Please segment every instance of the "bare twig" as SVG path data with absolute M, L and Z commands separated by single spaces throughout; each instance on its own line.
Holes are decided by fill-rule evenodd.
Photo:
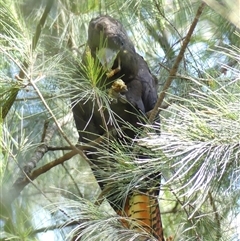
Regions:
M 34 178 L 32 179 L 30 172 L 36 167 L 36 165 L 43 157 L 48 150 L 47 144 L 50 141 L 54 134 L 57 129 L 57 125 L 52 125 L 51 127 L 44 131 L 47 132 L 44 134 L 43 143 L 38 146 L 33 154 L 31 159 L 26 164 L 22 169 L 21 167 L 21 173 L 17 179 L 14 183 L 11 189 L 8 194 L 10 202 L 14 201 L 19 195 L 25 186 L 32 180 L 36 179 Z M 63 126 L 68 120 L 70 116 L 70 114 L 59 120 L 59 124 L 60 122 Z
M 50 141 L 57 130 L 58 129 L 56 124 L 55 123 L 49 127 L 48 126 L 47 122 L 45 122 L 42 137 L 42 144 L 41 144 L 38 146 L 33 154 L 31 159 L 27 162 L 23 168 L 24 172 L 28 175 L 36 166 L 36 165 L 43 157 L 48 150 L 48 146 L 47 145 Z M 58 121 L 59 125 L 63 126 L 63 125 L 67 123 L 70 117 L 70 113 L 59 120 Z M 22 173 L 15 183 L 21 182 L 22 179 L 25 178 L 25 174 Z
M 15 182 L 7 195 L 7 199 L 5 198 L 6 201 L 11 203 L 13 201 L 17 198 L 26 185 L 27 185 L 34 180 L 39 176 L 45 173 L 54 167 L 60 164 L 62 164 L 66 161 L 70 159 L 81 152 L 84 158 L 88 163 L 89 161 L 87 157 L 86 157 L 82 151 L 91 149 L 95 147 L 101 143 L 101 142 L 106 140 L 106 135 L 103 135 L 90 142 L 85 145 L 77 145 L 72 148 L 71 151 L 63 155 L 62 157 L 58 158 L 51 162 L 44 165 L 28 174 L 24 171 L 24 168 L 22 171 L 24 175 L 23 177 L 19 178 Z M 117 135 L 116 134 L 116 130 L 113 129 L 110 133 L 113 136 Z M 42 147 L 39 147 L 40 150 L 42 150 Z M 44 155 L 45 153 L 40 152 Z M 40 153 L 39 156 L 41 155 Z
M 66 154 L 52 162 L 49 163 L 37 169 L 29 174 L 25 173 L 24 170 L 22 170 L 24 174 L 25 177 L 23 179 L 22 177 L 17 179 L 17 180 L 13 185 L 9 192 L 5 194 L 4 201 L 10 203 L 14 201 L 20 194 L 24 187 L 35 179 L 40 175 L 46 172 L 55 166 L 63 163 L 63 162 L 68 160 L 78 153 L 77 152 L 76 150 L 72 150 L 72 151 Z
M 198 9 L 198 10 L 186 36 L 184 39 L 182 46 L 179 53 L 171 70 L 170 71 L 169 76 L 164 85 L 156 104 L 154 108 L 151 113 L 150 117 L 149 118 L 149 122 L 152 123 L 157 115 L 159 110 L 158 110 L 162 103 L 167 91 L 176 75 L 179 65 L 182 60 L 184 56 L 185 51 L 190 40 L 194 30 L 198 22 L 200 16 L 204 8 L 205 4 L 206 3 L 202 3 Z
M 62 151 L 67 150 L 71 150 L 73 149 L 69 146 L 48 146 L 48 151 L 57 151 L 61 150 Z
M 79 151 L 89 150 L 99 145 L 99 143 L 100 143 L 106 140 L 105 135 L 103 135 L 90 142 L 85 145 L 76 145 L 74 149 L 73 149 L 69 152 L 65 154 L 61 157 L 49 163 L 48 163 L 41 167 L 35 170 L 30 174 L 29 173 L 29 178 L 32 180 L 36 179 L 38 176 L 46 172 L 52 168 L 60 164 L 62 164 L 66 161 L 70 159 L 74 156 L 79 153 Z M 115 135 L 115 130 L 112 130 L 110 133 L 113 135 Z M 88 157 L 83 158 L 88 162 L 91 162 L 86 158 Z M 23 182 L 27 181 L 28 180 L 23 180 Z
M 58 129 L 58 130 L 63 137 L 72 148 L 73 149 L 75 149 L 82 158 L 86 159 L 86 157 L 81 150 L 75 147 L 75 145 L 73 145 L 62 129 L 60 123 L 59 125 L 58 121 L 55 116 L 51 109 L 48 105 L 34 81 L 30 78 L 29 79 L 29 80 L 31 84 L 35 90 L 37 94 L 40 98 L 43 104 L 47 110 L 50 114 L 54 121 Z
M 49 120 L 48 120 L 46 121 L 45 121 L 42 135 L 41 142 L 44 142 L 47 132 L 47 131 L 49 124 Z

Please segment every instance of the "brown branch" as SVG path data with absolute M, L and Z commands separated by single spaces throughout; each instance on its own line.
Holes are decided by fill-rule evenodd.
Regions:
M 74 149 L 74 150 L 71 151 L 63 155 L 62 157 L 58 158 L 51 162 L 44 165 L 37 169 L 33 171 L 27 176 L 32 180 L 33 180 L 37 178 L 39 176 L 48 171 L 54 167 L 60 164 L 62 164 L 66 161 L 70 159 L 74 156 L 78 154 L 78 151 Z M 26 183 L 27 185 L 28 183 L 26 179 L 25 178 L 25 182 L 22 182 L 22 184 Z
M 41 142 L 44 142 L 47 132 L 47 131 L 49 124 L 49 120 L 48 120 L 46 121 L 45 121 L 43 129 L 42 137 L 41 138 Z
M 189 81 L 190 79 L 190 82 L 193 78 L 188 76 L 182 75 L 178 73 L 176 73 L 175 77 L 183 79 Z M 160 63 L 158 63 L 160 67 L 163 67 L 166 71 L 170 72 L 172 70 L 163 64 L 159 62 Z M 204 81 L 204 79 L 200 79 L 200 80 Z
M 99 143 L 100 143 L 106 140 L 105 137 L 107 135 L 103 135 L 90 142 L 85 145 L 76 145 L 74 149 L 73 149 L 69 152 L 65 154 L 61 157 L 49 163 L 48 163 L 41 167 L 35 170 L 30 174 L 28 176 L 32 181 L 42 174 L 48 171 L 54 167 L 60 164 L 62 164 L 66 161 L 70 159 L 77 154 L 79 154 L 79 151 L 84 151 L 89 150 L 99 145 Z M 115 135 L 115 130 L 111 130 L 113 131 L 109 132 L 113 135 Z M 85 155 L 85 160 L 90 163 L 90 162 L 86 156 Z M 27 182 L 29 181 L 25 178 L 26 179 L 21 182 Z
M 194 30 L 198 22 L 200 16 L 204 8 L 205 4 L 206 3 L 202 3 L 198 9 L 198 10 L 194 19 L 185 38 L 184 39 L 182 46 L 179 53 L 171 70 L 170 71 L 169 76 L 164 85 L 156 104 L 149 118 L 149 122 L 152 123 L 157 115 L 159 111 L 159 107 L 163 104 L 162 103 L 167 91 L 176 75 L 179 65 L 183 58 L 188 44 L 190 40 Z
M 59 151 L 59 150 L 63 151 L 66 150 L 64 151 L 69 150 L 67 151 L 72 150 L 72 147 L 70 146 L 58 146 L 60 147 L 56 146 L 48 146 L 48 151 Z
M 9 192 L 4 194 L 6 196 L 2 197 L 5 199 L 2 201 L 9 203 L 13 202 L 20 194 L 24 187 L 35 179 L 40 175 L 46 172 L 55 166 L 63 163 L 63 162 L 68 160 L 78 153 L 77 152 L 76 150 L 73 150 L 59 158 L 54 161 L 47 164 L 33 171 L 29 174 L 25 173 L 23 169 L 23 173 L 25 174 L 25 177 L 21 178 L 18 178 L 13 185 Z
M 24 173 L 21 173 L 21 174 L 18 178 L 15 183 L 21 182 L 21 180 L 25 178 L 26 174 L 28 175 L 36 166 L 38 162 L 42 159 L 46 152 L 48 152 L 48 148 L 47 144 L 49 143 L 52 138 L 54 134 L 57 130 L 58 128 L 56 124 L 54 122 L 53 125 L 49 126 L 48 122 L 45 122 L 43 130 L 42 139 L 42 144 L 39 145 L 36 149 L 31 158 L 22 168 Z M 59 120 L 58 121 L 59 125 L 63 126 L 64 125 L 67 123 L 70 117 L 70 113 Z
M 74 156 L 80 153 L 83 158 L 88 162 L 89 162 L 88 158 L 84 155 L 82 151 L 91 149 L 97 146 L 102 142 L 106 140 L 106 135 L 103 135 L 90 142 L 85 145 L 77 145 L 69 152 L 51 162 L 44 165 L 28 174 L 22 168 L 22 171 L 24 175 L 24 177 L 18 178 L 15 182 L 12 187 L 9 191 L 8 194 L 6 193 L 3 201 L 9 203 L 13 202 L 20 194 L 24 187 L 34 180 L 39 176 L 45 173 L 54 167 L 60 164 L 62 164 L 66 161 L 70 159 Z M 114 136 L 116 135 L 117 131 L 113 129 L 110 132 L 111 135 Z M 43 147 L 39 147 L 40 150 Z M 47 148 L 46 144 L 45 147 Z
M 43 137 L 43 143 L 38 146 L 32 156 L 32 157 L 26 164 L 23 168 L 20 168 L 21 172 L 17 179 L 14 183 L 12 187 L 9 191 L 9 192 L 4 199 L 7 203 L 10 203 L 16 199 L 20 194 L 23 189 L 30 181 L 35 179 L 33 175 L 33 178 L 30 173 L 36 166 L 36 165 L 43 157 L 48 150 L 47 142 L 48 144 L 57 130 L 58 129 L 57 125 L 55 123 L 52 125 L 47 127 L 45 122 L 42 139 Z M 71 114 L 69 114 L 59 120 L 59 124 L 63 125 L 68 122 L 70 115 Z
M 80 150 L 74 145 L 72 143 L 62 129 L 60 124 L 59 124 L 57 119 L 53 112 L 45 100 L 42 94 L 39 89 L 36 85 L 34 81 L 30 78 L 29 81 L 35 90 L 37 94 L 40 98 L 43 104 L 47 110 L 49 112 L 57 127 L 59 132 L 69 145 L 78 152 L 79 155 L 85 159 L 86 159 L 86 157 L 82 151 Z

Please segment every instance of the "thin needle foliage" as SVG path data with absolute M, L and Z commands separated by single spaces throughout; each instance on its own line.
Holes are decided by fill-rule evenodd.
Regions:
M 90 19 L 101 14 L 108 14 L 120 20 L 134 44 L 138 53 L 142 55 L 157 78 L 160 93 L 182 46 L 197 10 L 203 1 L 138 0 L 118 1 L 108 0 L 100 1 L 38 0 L 5 0 L 0 2 L 0 178 L 0 241 L 7 240 L 110 240 L 154 240 L 148 233 L 126 228 L 122 223 L 136 221 L 118 216 L 108 203 L 106 196 L 118 201 L 126 199 L 128 193 L 136 190 L 160 186 L 159 202 L 161 210 L 165 237 L 171 236 L 174 241 L 183 240 L 226 241 L 239 240 L 239 172 L 239 141 L 240 137 L 239 76 L 240 52 L 239 29 L 232 18 L 239 9 L 233 2 L 230 7 L 226 0 L 220 2 L 208 0 L 201 15 L 172 82 L 167 91 L 160 109 L 161 124 L 134 128 L 119 117 L 110 109 L 111 101 L 104 76 L 111 66 L 104 66 L 100 52 L 96 59 L 92 57 L 87 46 L 87 30 Z M 101 112 L 101 120 L 107 133 L 90 143 L 95 145 L 95 153 L 98 157 L 94 171 L 84 152 L 89 145 L 82 146 L 78 141 L 78 134 L 71 114 L 73 106 L 80 102 L 93 103 L 92 112 L 96 109 Z M 119 127 L 123 125 L 137 134 L 133 140 L 124 136 L 124 129 Z M 115 129 L 120 140 L 115 140 L 116 134 L 107 128 L 110 122 Z M 107 183 L 105 190 L 101 191 L 96 180 Z M 104 112 L 108 112 L 109 120 L 104 117 Z M 104 43 L 99 43 L 99 49 L 104 48 Z M 70 116 L 67 121 L 63 121 L 65 116 Z M 73 149 L 78 142 L 78 149 Z

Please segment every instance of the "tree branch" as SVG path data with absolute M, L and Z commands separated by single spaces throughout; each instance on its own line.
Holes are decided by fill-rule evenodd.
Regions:
M 24 170 L 25 166 L 22 170 L 24 176 L 20 178 L 20 177 L 16 180 L 12 187 L 9 191 L 8 194 L 6 193 L 4 198 L 4 202 L 10 203 L 14 201 L 20 194 L 24 187 L 34 180 L 39 176 L 44 173 L 45 173 L 54 167 L 60 164 L 62 164 L 66 161 L 70 159 L 74 156 L 80 153 L 82 153 L 80 156 L 84 157 L 84 159 L 88 162 L 89 162 L 88 158 L 83 154 L 84 150 L 88 150 L 93 148 L 97 146 L 102 142 L 106 140 L 106 134 L 102 136 L 101 136 L 90 142 L 85 145 L 77 145 L 69 152 L 51 162 L 44 165 L 37 169 L 32 171 L 32 172 L 27 174 Z M 41 155 L 41 157 L 47 152 L 43 152 L 43 150 L 47 150 L 47 147 L 44 143 L 44 149 L 42 145 L 38 148 L 37 147 L 37 152 L 39 152 L 39 158 Z M 113 129 L 110 132 L 111 135 L 114 136 L 116 135 L 117 131 Z M 34 157 L 32 161 L 41 160 Z M 31 163 L 31 167 L 33 166 Z
M 38 162 L 42 159 L 46 152 L 48 152 L 48 144 L 52 138 L 54 134 L 57 130 L 58 128 L 56 124 L 54 122 L 49 128 L 48 123 L 49 122 L 45 122 L 43 130 L 42 139 L 42 144 L 41 144 L 38 146 L 33 154 L 31 159 L 26 164 L 23 168 L 24 174 L 22 173 L 23 174 L 19 176 L 15 183 L 22 182 L 20 181 L 26 177 L 26 173 L 28 175 L 36 166 Z M 65 125 L 68 121 L 70 117 L 70 113 L 59 120 L 58 121 L 59 125 L 61 126 Z
M 30 181 L 35 179 L 37 176 L 35 177 L 31 172 L 36 166 L 36 165 L 43 157 L 48 150 L 48 148 L 47 144 L 51 139 L 58 128 L 56 124 L 55 123 L 49 127 L 44 126 L 43 140 L 43 143 L 38 146 L 33 154 L 31 159 L 26 164 L 22 169 L 21 167 L 21 172 L 18 177 L 16 181 L 14 183 L 12 187 L 9 191 L 7 195 L 5 193 L 4 202 L 10 203 L 14 201 L 20 194 L 23 189 Z M 59 124 L 60 122 L 62 126 L 63 125 L 69 120 L 70 114 L 69 114 L 59 120 Z
M 204 8 L 205 4 L 206 3 L 202 3 L 198 9 L 198 10 L 186 36 L 183 41 L 183 43 L 179 53 L 171 70 L 170 71 L 169 76 L 164 85 L 156 104 L 155 105 L 154 109 L 153 109 L 149 118 L 149 122 L 152 123 L 157 115 L 159 111 L 158 109 L 159 109 L 162 104 L 162 103 L 167 91 L 169 88 L 173 80 L 176 75 L 179 65 L 183 58 L 188 44 L 190 40 L 194 30 L 198 22 L 200 16 Z

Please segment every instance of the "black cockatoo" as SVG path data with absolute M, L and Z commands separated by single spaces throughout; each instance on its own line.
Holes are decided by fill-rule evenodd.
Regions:
M 99 106 L 99 101 L 90 99 L 84 99 L 78 100 L 76 96 L 72 102 L 74 118 L 79 135 L 79 139 L 80 143 L 86 143 L 106 134 L 110 130 L 121 128 L 122 134 L 117 134 L 114 138 L 118 140 L 125 138 L 133 138 L 137 135 L 133 128 L 129 128 L 129 124 L 139 129 L 147 120 L 146 113 L 152 110 L 157 100 L 157 81 L 156 77 L 152 75 L 145 60 L 136 52 L 133 44 L 120 22 L 109 16 L 105 15 L 100 16 L 92 19 L 89 24 L 88 33 L 88 50 L 95 61 L 98 61 L 104 72 L 101 76 L 100 89 L 103 85 L 110 95 L 109 98 L 116 99 L 113 101 L 109 101 L 109 105 L 103 107 Z M 102 168 L 101 163 L 97 160 L 99 156 L 94 154 L 94 148 L 90 152 L 86 153 L 92 163 L 91 167 L 101 188 L 109 201 L 117 213 L 135 219 L 147 232 L 151 233 L 159 240 L 164 241 L 158 200 L 160 182 L 158 177 L 158 187 L 153 188 L 130 191 L 122 201 L 116 202 L 106 194 L 107 181 L 103 179 L 97 174 L 98 170 Z M 83 58 L 83 66 L 86 65 L 87 51 L 85 51 Z M 111 121 L 111 116 L 114 116 L 114 121 Z M 131 227 L 125 223 L 126 226 Z

